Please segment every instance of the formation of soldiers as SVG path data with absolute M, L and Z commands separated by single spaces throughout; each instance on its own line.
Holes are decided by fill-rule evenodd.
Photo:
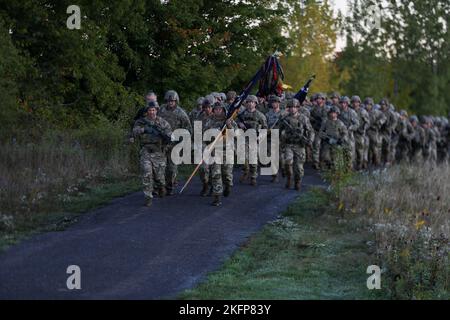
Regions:
M 422 116 L 410 116 L 403 110 L 397 112 L 387 99 L 382 99 L 377 105 L 369 96 L 362 101 L 359 96 L 346 97 L 335 92 L 328 96 L 322 93 L 316 93 L 302 104 L 289 92 L 284 93 L 283 97 L 271 96 L 266 99 L 249 95 L 242 105 L 235 119 L 227 119 L 227 110 L 236 98 L 236 92 L 220 93 L 214 92 L 197 100 L 197 104 L 189 114 L 181 107 L 177 92 L 170 90 L 164 95 L 164 103 L 159 107 L 156 94 L 149 92 L 146 96 L 146 106 L 139 111 L 134 123 L 131 140 L 139 139 L 140 147 L 140 162 L 146 205 L 151 206 L 154 194 L 160 196 L 173 195 L 177 182 L 177 165 L 171 160 L 171 153 L 174 145 L 171 139 L 172 132 L 177 129 L 185 129 L 192 133 L 195 121 L 201 121 L 203 130 L 228 128 L 229 129 L 255 130 L 268 129 L 267 139 L 271 138 L 271 130 L 278 129 L 280 136 L 279 164 L 280 172 L 272 176 L 272 183 L 279 182 L 279 173 L 285 180 L 285 187 L 300 190 L 306 161 L 310 161 L 315 169 L 320 170 L 336 169 L 337 159 L 343 159 L 345 166 L 353 170 L 363 170 L 402 162 L 433 165 L 449 161 L 450 145 L 450 132 L 449 119 L 444 117 Z M 201 196 L 213 196 L 213 205 L 220 206 L 222 198 L 230 196 L 233 183 L 233 164 L 226 163 L 224 151 L 223 164 L 202 162 L 199 173 L 202 184 Z M 251 186 L 257 186 L 258 164 L 250 164 L 246 161 L 239 183 L 249 182 Z M 246 145 L 247 158 L 252 146 Z M 207 148 L 211 143 L 203 143 L 202 148 Z M 225 152 L 227 140 L 223 145 Z

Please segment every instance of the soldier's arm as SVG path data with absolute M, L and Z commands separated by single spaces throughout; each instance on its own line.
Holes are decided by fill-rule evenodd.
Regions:
M 351 131 L 355 131 L 359 128 L 360 124 L 360 122 L 357 115 L 355 114 L 357 113 L 352 113 L 352 120 L 351 118 L 352 125 L 349 126 L 348 130 Z
M 132 132 L 133 137 L 135 138 L 139 137 L 143 132 L 144 134 L 144 123 L 142 121 L 136 120 L 138 121 L 135 121 Z

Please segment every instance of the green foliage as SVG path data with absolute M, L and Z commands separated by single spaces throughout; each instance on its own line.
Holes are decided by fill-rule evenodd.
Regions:
M 105 119 L 119 122 L 124 127 L 128 127 L 132 112 L 143 103 L 142 95 L 151 89 L 162 96 L 166 90 L 174 89 L 179 92 L 183 104 L 188 110 L 197 97 L 212 91 L 224 91 L 230 87 L 239 90 L 269 54 L 286 46 L 286 40 L 281 34 L 284 10 L 272 5 L 271 1 L 250 0 L 245 2 L 201 0 L 177 0 L 162 2 L 158 0 L 128 0 L 112 3 L 106 0 L 78 1 L 82 18 L 80 30 L 69 30 L 66 26 L 68 1 L 58 1 L 28 0 L 16 2 L 0 0 L 1 61 L 0 68 L 2 75 L 0 97 L 8 106 L 1 111 L 9 116 L 1 121 L 16 122 L 27 122 L 27 129 L 33 126 L 38 133 L 50 127 L 63 128 L 76 128 Z M 27 115 L 22 118 L 17 109 L 28 111 Z
M 352 0 L 351 5 L 351 14 L 343 23 L 347 36 L 347 47 L 337 56 L 336 63 L 339 72 L 346 74 L 347 78 L 342 81 L 340 89 L 349 94 L 358 94 L 362 96 L 373 96 L 378 100 L 386 95 L 397 107 L 406 109 L 418 114 L 428 114 L 443 115 L 449 111 L 450 97 L 448 88 L 450 83 L 450 37 L 449 30 L 450 2 L 441 0 L 419 0 L 376 2 L 369 0 Z M 372 3 L 379 7 L 382 15 L 380 28 L 372 29 L 365 29 L 361 27 L 361 22 L 374 16 L 370 10 Z
M 313 1 L 308 1 L 304 3 L 299 1 L 292 1 L 291 8 L 291 13 L 288 19 L 290 45 L 289 50 L 289 55 L 283 57 L 282 61 L 285 71 L 285 82 L 290 85 L 297 91 L 312 74 L 316 74 L 316 79 L 314 82 L 314 91 L 320 91 L 327 92 L 335 89 L 336 83 L 334 76 L 334 69 L 332 59 L 335 47 L 337 34 L 336 30 L 338 20 L 334 17 L 328 1 L 321 3 Z

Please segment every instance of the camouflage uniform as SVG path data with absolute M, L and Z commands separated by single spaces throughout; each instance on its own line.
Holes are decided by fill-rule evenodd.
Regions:
M 379 166 L 381 162 L 381 150 L 382 142 L 381 138 L 380 131 L 386 121 L 386 117 L 384 113 L 379 110 L 375 109 L 373 106 L 373 100 L 365 100 L 372 104 L 371 108 L 366 107 L 369 109 L 369 113 L 370 125 L 367 131 L 367 136 L 369 140 L 369 154 L 368 156 L 369 162 L 373 163 L 375 166 Z
M 425 142 L 423 152 L 424 163 L 425 162 L 429 164 L 434 165 L 436 164 L 433 149 L 436 144 L 436 134 L 433 128 L 426 126 L 425 128 L 424 126 L 425 136 Z
M 140 154 L 140 163 L 144 192 L 146 199 L 151 199 L 155 184 L 156 189 L 160 190 L 160 195 L 162 195 L 166 192 L 161 190 L 165 188 L 165 180 L 166 158 L 164 154 L 164 146 L 166 142 L 170 141 L 170 136 L 172 132 L 169 123 L 160 117 L 156 117 L 155 121 L 148 118 L 142 118 L 137 120 L 133 128 L 133 133 L 136 138 L 139 138 L 141 147 Z
M 321 167 L 324 168 L 331 168 L 336 167 L 336 162 L 339 150 L 348 143 L 348 130 L 344 123 L 340 119 L 332 120 L 329 118 L 323 122 L 321 128 L 319 132 L 320 139 L 322 140 L 321 159 L 322 162 Z
M 346 161 L 351 168 L 355 160 L 355 143 L 354 132 L 359 128 L 360 124 L 358 116 L 354 110 L 347 106 L 346 110 L 341 109 L 338 119 L 342 121 L 347 128 L 348 132 L 347 143 L 344 147 L 344 154 L 346 158 Z M 341 101 L 348 101 L 348 97 L 341 97 Z
M 312 109 L 310 114 L 310 118 L 311 124 L 315 132 L 315 136 L 312 147 L 312 157 L 313 163 L 317 168 L 320 164 L 320 160 L 321 140 L 319 134 L 320 128 L 321 130 L 322 123 L 327 117 L 327 110 L 325 106 L 321 107 L 316 104 Z
M 286 113 L 285 111 L 280 109 L 277 113 L 271 107 L 270 109 L 266 114 L 266 119 L 269 130 L 275 129 L 279 129 L 280 127 L 280 118 L 282 118 Z M 283 146 L 280 142 L 279 149 L 279 167 L 281 170 L 283 177 L 284 175 L 284 167 L 285 163 L 283 155 Z M 267 145 L 270 146 L 271 142 L 270 138 L 271 138 L 270 132 L 269 131 Z M 273 176 L 273 182 L 276 182 L 278 174 Z
M 306 152 L 305 147 L 314 141 L 314 131 L 308 118 L 303 114 L 297 111 L 297 114 L 287 114 L 281 121 L 280 128 L 283 146 L 287 180 L 286 187 L 290 189 L 291 179 L 293 176 L 295 185 L 296 190 L 300 190 L 301 181 L 304 175 L 304 170 L 303 166 L 306 160 Z
M 425 143 L 425 132 L 424 128 L 419 125 L 418 126 L 418 121 L 417 117 L 412 116 L 410 120 L 414 129 L 414 135 L 411 141 L 411 162 L 417 164 L 421 164 L 423 161 L 423 150 Z
M 192 129 L 190 121 L 188 116 L 184 110 L 178 105 L 173 109 L 169 109 L 168 105 L 162 105 L 159 111 L 158 116 L 166 120 L 170 125 L 173 131 L 177 129 L 185 129 L 192 133 Z M 175 186 L 175 182 L 177 175 L 177 165 L 174 164 L 171 158 L 171 154 L 174 144 L 169 144 L 166 148 L 165 152 L 167 157 L 166 178 L 167 187 L 169 194 L 173 194 L 173 190 Z M 178 96 L 175 91 L 171 91 L 176 94 L 177 105 L 178 103 Z M 169 91 L 166 95 L 166 97 L 170 95 Z
M 194 121 L 196 121 L 199 117 L 202 112 L 202 107 L 204 98 L 202 97 L 201 97 L 197 99 L 197 106 L 189 113 L 189 117 L 191 124 L 192 128 L 194 125 Z
M 257 110 L 253 112 L 249 112 L 248 110 L 244 110 L 238 117 L 238 122 L 244 125 L 246 129 L 244 130 L 252 129 L 256 129 L 257 133 L 261 129 L 268 129 L 266 118 L 263 113 L 262 113 Z M 258 174 L 257 170 L 258 164 L 249 164 L 250 150 L 250 146 L 246 143 L 246 162 L 243 168 L 243 175 L 241 178 L 241 182 L 245 181 L 249 177 L 253 181 L 257 178 Z
M 366 139 L 367 135 L 366 136 L 367 131 L 370 126 L 370 120 L 368 112 L 360 106 L 358 109 L 354 109 L 357 115 L 359 122 L 359 126 L 354 133 L 355 145 L 355 163 L 357 169 L 362 169 L 367 168 L 367 164 L 368 160 L 366 156 L 367 152 L 366 152 L 368 148 Z M 361 102 L 359 97 L 352 97 L 352 101 L 357 101 Z
M 392 153 L 391 140 L 391 136 L 397 124 L 397 118 L 393 111 L 387 108 L 382 111 L 386 117 L 386 121 L 382 127 L 380 131 L 381 138 L 382 142 L 382 150 L 381 148 L 382 156 L 382 162 L 386 164 L 390 164 L 393 160 L 394 155 Z
M 399 162 L 410 162 L 410 155 L 412 147 L 411 146 L 411 142 L 415 135 L 415 131 L 408 119 L 403 117 L 407 117 L 407 113 L 403 110 L 401 113 L 402 118 L 400 118 L 396 130 L 398 134 L 397 154 L 396 157 Z
M 212 188 L 212 193 L 214 197 L 219 197 L 223 194 L 226 196 L 228 196 L 233 185 L 233 163 L 226 163 L 226 148 L 227 142 L 225 134 L 223 144 L 223 164 L 213 162 L 215 163 L 210 164 L 210 169 Z M 206 121 L 204 129 L 206 130 L 211 129 L 216 129 L 221 130 L 225 124 L 226 118 L 225 112 L 222 116 L 213 115 Z M 236 124 L 232 121 L 232 128 L 236 128 Z M 225 185 L 225 191 L 223 190 Z

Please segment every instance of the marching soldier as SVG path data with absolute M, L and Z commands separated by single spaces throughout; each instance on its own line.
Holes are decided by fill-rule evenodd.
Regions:
M 266 114 L 266 119 L 269 130 L 276 129 L 280 129 L 280 118 L 283 117 L 284 113 L 280 108 L 281 99 L 277 96 L 273 95 L 269 97 L 269 110 Z M 280 143 L 279 158 L 279 167 L 281 170 L 283 177 L 284 175 L 284 161 L 282 147 Z M 272 176 L 272 182 L 278 182 L 278 173 Z M 267 143 L 270 147 L 270 130 L 268 136 L 268 141 Z
M 372 98 L 369 97 L 364 100 L 365 107 L 369 114 L 370 125 L 367 131 L 367 135 L 369 142 L 368 159 L 371 164 L 372 162 L 375 167 L 379 166 L 381 162 L 381 147 L 382 143 L 380 133 L 382 127 L 386 121 L 386 118 L 383 112 L 374 107 L 374 102 Z
M 318 133 L 319 133 L 322 123 L 327 117 L 327 111 L 325 107 L 325 96 L 322 92 L 314 96 L 314 101 L 312 97 L 313 107 L 310 114 L 310 118 L 311 124 L 315 132 L 315 136 L 312 148 L 313 167 L 318 170 L 320 166 L 320 158 L 321 140 Z
M 359 123 L 359 127 L 355 130 L 354 134 L 355 144 L 355 164 L 357 170 L 363 169 L 367 169 L 368 164 L 368 160 L 366 158 L 366 149 L 367 144 L 366 137 L 366 133 L 370 125 L 370 121 L 368 112 L 363 108 L 361 108 L 361 100 L 359 96 L 353 96 L 351 99 L 352 106 L 358 117 Z
M 349 108 L 350 99 L 343 95 L 340 99 L 340 113 L 338 117 L 344 124 L 347 128 L 348 132 L 348 136 L 347 139 L 348 145 L 344 146 L 344 154 L 346 158 L 346 161 L 350 168 L 352 169 L 355 158 L 355 143 L 354 132 L 359 128 L 360 124 L 357 113 L 353 109 Z
M 328 112 L 328 118 L 322 124 L 319 134 L 321 141 L 322 148 L 321 149 L 321 160 L 322 162 L 321 167 L 324 169 L 330 169 L 336 166 L 336 163 L 339 151 L 342 150 L 342 147 L 348 144 L 348 132 L 347 128 L 343 122 L 337 118 L 340 111 L 338 107 L 332 106 Z
M 425 131 L 423 127 L 419 125 L 419 121 L 417 117 L 418 116 L 411 116 L 410 118 L 410 122 L 414 130 L 414 136 L 411 142 L 411 162 L 417 164 L 422 164 L 423 160 L 423 150 L 425 143 Z
M 409 162 L 410 160 L 411 146 L 411 142 L 415 136 L 415 132 L 413 127 L 409 121 L 407 112 L 404 110 L 400 110 L 400 116 L 399 121 L 397 127 L 398 136 L 397 153 L 397 158 L 399 162 Z
M 238 127 L 244 130 L 253 129 L 258 133 L 260 129 L 268 129 L 267 124 L 266 117 L 260 112 L 255 108 L 258 102 L 257 97 L 253 95 L 249 95 L 246 100 L 246 109 L 239 115 L 238 120 Z M 253 151 L 257 154 L 257 150 L 253 150 L 252 148 L 256 148 L 256 146 L 251 146 L 248 144 L 246 144 L 246 162 L 243 169 L 243 174 L 240 178 L 240 182 L 243 183 L 250 177 L 252 187 L 257 185 L 256 179 L 258 174 L 257 171 L 258 164 L 248 164 L 249 160 L 250 152 Z
M 397 124 L 397 118 L 393 111 L 390 109 L 387 98 L 380 101 L 380 107 L 386 118 L 386 120 L 380 131 L 382 142 L 382 150 L 381 148 L 382 156 L 382 161 L 384 164 L 389 166 L 392 163 L 394 155 L 392 155 L 391 139 L 395 128 Z
M 287 107 L 288 114 L 281 119 L 280 128 L 282 138 L 284 153 L 286 175 L 287 179 L 285 188 L 290 189 L 293 178 L 295 190 L 300 191 L 302 179 L 304 175 L 304 170 L 303 166 L 306 160 L 306 152 L 305 147 L 314 141 L 314 131 L 309 120 L 306 116 L 299 112 L 300 104 L 297 99 L 288 100 Z
M 133 130 L 134 137 L 139 139 L 141 148 L 140 153 L 140 163 L 145 199 L 145 206 L 150 207 L 152 202 L 154 186 L 157 190 L 160 197 L 164 197 L 166 193 L 165 184 L 165 180 L 166 158 L 164 152 L 164 145 L 170 141 L 172 132 L 169 123 L 157 115 L 157 110 L 156 103 L 150 102 L 145 110 L 145 117 L 138 119 L 135 123 Z
M 223 148 L 223 156 L 222 163 L 213 162 L 210 166 L 210 174 L 212 186 L 212 194 L 214 198 L 212 205 L 217 206 L 221 205 L 221 196 L 227 197 L 230 195 L 233 184 L 233 163 L 226 163 L 227 139 L 226 131 L 222 138 Z M 224 103 L 216 102 L 214 105 L 213 114 L 206 121 L 204 128 L 205 130 L 212 129 L 216 129 L 221 130 L 226 125 L 227 129 L 233 129 L 237 127 L 236 123 L 229 118 L 227 121 Z M 233 154 L 232 144 L 228 146 Z
M 179 106 L 179 97 L 176 91 L 172 90 L 166 91 L 165 98 L 166 104 L 162 106 L 159 111 L 158 115 L 169 123 L 172 130 L 181 129 L 185 129 L 192 133 L 192 129 L 190 121 L 188 116 L 184 110 Z M 177 175 L 177 165 L 172 161 L 171 157 L 171 153 L 173 148 L 173 143 L 167 145 L 166 150 L 165 150 L 167 159 L 166 174 L 167 191 L 170 196 L 174 194 L 175 183 Z

